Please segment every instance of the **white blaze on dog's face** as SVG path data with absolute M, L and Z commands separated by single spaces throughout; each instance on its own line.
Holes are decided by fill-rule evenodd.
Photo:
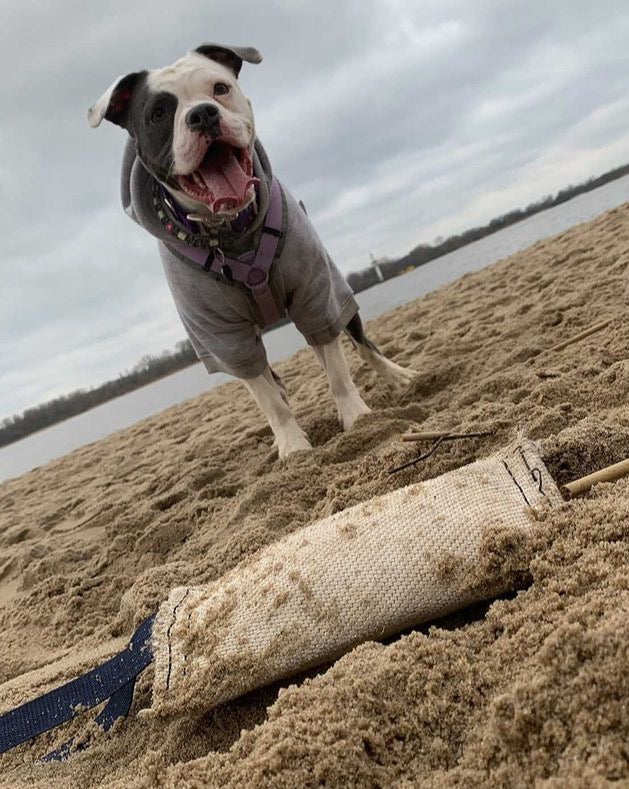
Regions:
M 255 131 L 251 104 L 241 91 L 237 79 L 242 61 L 260 62 L 261 57 L 256 50 L 204 45 L 167 67 L 136 73 L 115 81 L 88 113 L 89 124 L 96 127 L 103 117 L 126 128 L 135 140 L 138 154 L 149 171 L 168 188 L 185 207 L 215 214 L 232 214 L 245 208 L 254 199 L 256 179 L 253 175 L 252 159 Z
M 173 161 L 171 173 L 184 194 L 210 207 L 214 213 L 242 208 L 253 198 L 253 177 L 252 154 L 255 135 L 253 114 L 250 103 L 243 94 L 233 73 L 229 68 L 193 51 L 168 67 L 149 72 L 147 82 L 149 89 L 157 95 L 164 92 L 176 96 L 177 104 L 173 122 L 172 149 Z
M 208 127 L 213 126 L 217 133 L 226 142 L 248 151 L 252 149 L 254 134 L 254 122 L 250 104 L 243 94 L 233 74 L 228 68 L 193 51 L 170 66 L 148 72 L 147 85 L 156 93 L 163 91 L 176 95 L 178 102 L 174 118 L 173 143 L 174 175 L 189 175 L 198 167 L 208 149 L 209 128 L 207 134 L 195 126 L 194 120 L 201 127 L 205 119 Z M 204 108 L 208 109 L 207 117 L 203 119 L 201 113 Z

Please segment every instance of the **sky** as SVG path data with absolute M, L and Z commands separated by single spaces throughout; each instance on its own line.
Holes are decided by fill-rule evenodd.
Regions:
M 119 200 L 119 165 L 126 132 L 108 123 L 90 130 L 85 113 L 117 75 L 166 65 L 205 41 L 257 47 L 265 57 L 261 65 L 243 65 L 239 83 L 253 104 L 258 133 L 282 182 L 307 205 L 309 214 L 339 268 L 346 274 L 367 266 L 371 255 L 397 257 L 415 246 L 475 225 L 629 161 L 629 4 L 624 0 L 269 0 L 185 0 L 111 0 L 107 3 L 87 3 L 83 0 L 2 0 L 0 15 L 0 226 L 3 242 L 0 252 L 0 419 L 61 394 L 96 385 L 132 367 L 143 355 L 171 349 L 185 336 L 166 284 L 154 239 L 124 216 Z

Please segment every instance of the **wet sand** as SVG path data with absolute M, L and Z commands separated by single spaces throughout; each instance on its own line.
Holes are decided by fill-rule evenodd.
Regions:
M 541 442 L 543 459 L 559 484 L 629 456 L 629 327 L 624 319 L 629 275 L 629 203 L 372 321 L 369 334 L 391 358 L 422 373 L 408 392 L 394 393 L 347 348 L 356 382 L 374 411 L 342 434 L 325 380 L 311 352 L 305 350 L 278 366 L 299 419 L 316 447 L 279 462 L 269 429 L 236 381 L 182 404 L 0 486 L 0 712 L 82 672 L 122 647 L 135 626 L 163 600 L 173 586 L 211 582 L 263 546 L 322 517 L 401 486 L 449 471 L 504 446 L 518 429 Z M 73 734 L 89 732 L 89 714 L 0 758 L 0 785 L 8 787 L 251 786 L 595 786 L 629 777 L 629 486 L 628 480 L 601 487 L 542 518 L 526 539 L 496 548 L 481 572 L 508 573 L 519 593 L 380 643 L 366 643 L 329 666 L 202 713 L 159 718 L 140 713 L 150 706 L 151 669 L 139 681 L 131 716 L 81 754 L 61 765 L 35 765 L 33 761 Z M 386 468 L 411 458 L 418 448 L 398 441 L 401 432 L 410 429 L 491 430 L 493 436 L 445 445 L 417 467 L 389 476 Z M 559 352 L 544 350 L 607 317 L 614 320 L 605 330 Z

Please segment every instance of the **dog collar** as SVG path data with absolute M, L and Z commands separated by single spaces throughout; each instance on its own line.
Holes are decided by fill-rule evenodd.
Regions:
M 219 224 L 210 228 L 208 237 L 206 224 L 194 214 L 186 212 L 156 179 L 153 185 L 153 203 L 158 217 L 165 230 L 179 240 L 196 247 L 204 247 L 208 245 L 208 239 L 221 231 L 229 228 L 235 233 L 240 235 L 248 230 L 257 216 L 259 200 L 259 186 L 255 187 L 256 196 L 252 203 L 231 219 L 225 219 Z M 199 225 L 207 231 L 200 230 Z

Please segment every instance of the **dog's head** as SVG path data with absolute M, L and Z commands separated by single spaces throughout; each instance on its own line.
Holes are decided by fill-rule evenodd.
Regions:
M 188 208 L 219 214 L 232 214 L 245 208 L 255 196 L 252 158 L 255 136 L 252 106 L 242 92 L 237 80 L 243 61 L 258 63 L 263 59 L 257 49 L 205 44 L 190 52 L 169 67 L 132 73 L 117 79 L 88 111 L 88 123 L 96 128 L 104 118 L 126 129 L 135 141 L 138 154 L 146 168 Z

